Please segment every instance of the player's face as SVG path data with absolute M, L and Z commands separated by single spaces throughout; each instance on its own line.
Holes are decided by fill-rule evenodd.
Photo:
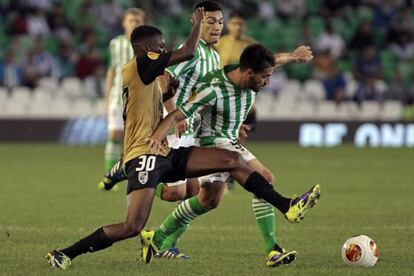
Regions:
M 162 36 L 163 35 L 155 35 L 151 37 L 150 37 L 147 42 L 146 45 L 146 51 L 149 52 L 161 53 L 165 52 L 165 42 Z
M 208 44 L 213 44 L 217 43 L 220 37 L 221 33 L 223 29 L 223 21 L 224 21 L 222 12 L 220 11 L 212 11 L 210 12 L 206 12 L 205 15 L 205 19 L 203 24 L 202 25 L 202 32 L 201 36 L 204 41 Z
M 270 78 L 273 73 L 274 68 L 272 67 L 266 67 L 262 72 L 256 73 L 249 69 L 247 71 L 248 80 L 247 83 L 247 87 L 255 91 L 255 92 L 259 92 L 260 89 L 268 85 L 270 80 Z
M 130 13 L 130 14 L 125 15 L 122 25 L 123 25 L 123 28 L 126 34 L 130 35 L 135 28 L 144 24 L 144 21 L 145 19 L 143 15 L 138 15 Z
M 227 28 L 230 34 L 234 36 L 239 38 L 240 37 L 244 34 L 245 30 L 245 21 L 243 18 L 237 17 L 232 17 L 227 24 Z

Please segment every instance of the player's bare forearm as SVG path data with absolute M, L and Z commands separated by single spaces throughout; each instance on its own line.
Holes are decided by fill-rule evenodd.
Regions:
M 300 46 L 297 48 L 292 52 L 288 53 L 279 53 L 274 55 L 276 62 L 276 68 L 280 67 L 293 62 L 299 62 L 303 63 L 310 62 L 313 58 L 313 54 L 311 48 L 308 46 Z
M 193 25 L 192 30 L 190 34 L 185 41 L 181 48 L 172 52 L 168 65 L 172 65 L 177 64 L 190 59 L 193 58 L 199 42 L 201 35 L 201 26 L 204 19 L 204 8 L 198 8 L 193 15 Z
M 176 106 L 174 102 L 174 99 L 172 98 L 164 102 L 164 106 L 166 110 L 168 113 L 169 114 L 173 112 L 174 110 L 175 112 Z
M 173 127 L 180 121 L 184 120 L 185 118 L 184 114 L 179 110 L 178 109 L 171 113 L 160 122 L 149 140 L 149 146 L 152 150 L 154 154 L 158 153 L 161 146 L 161 143 L 163 140 L 168 134 Z
M 109 106 L 109 101 L 114 79 L 115 77 L 115 70 L 111 68 L 110 67 L 107 71 L 106 78 L 105 87 L 106 91 L 104 100 L 105 106 L 106 112 Z

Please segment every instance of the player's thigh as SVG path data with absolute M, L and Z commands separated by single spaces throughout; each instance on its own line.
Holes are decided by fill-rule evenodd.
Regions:
M 246 164 L 239 153 L 217 148 L 208 148 L 194 147 L 189 155 L 186 167 L 186 177 L 196 177 L 210 174 L 216 172 L 228 171 L 236 169 Z
M 259 160 L 255 159 L 254 159 L 247 162 L 248 166 L 253 170 L 258 172 L 259 173 L 264 177 L 271 183 L 273 184 L 274 182 L 274 176 L 270 170 L 262 164 Z

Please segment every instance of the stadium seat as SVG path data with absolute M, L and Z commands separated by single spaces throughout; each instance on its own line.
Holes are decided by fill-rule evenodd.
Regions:
M 65 118 L 67 118 L 74 117 L 73 112 L 72 104 L 70 100 L 64 97 L 55 97 L 51 103 L 50 108 L 50 115 L 54 117 Z
M 380 120 L 387 121 L 401 120 L 403 116 L 403 105 L 398 101 L 393 101 L 389 100 L 384 102 L 380 111 L 379 116 Z
M 316 102 L 320 102 L 324 100 L 325 99 L 325 95 L 324 88 L 321 82 L 321 81 L 314 79 L 308 79 L 304 84 L 304 90 L 306 99 L 311 101 L 315 103 Z
M 274 111 L 278 103 L 278 100 L 275 100 L 275 98 L 271 92 L 262 92 L 264 93 L 259 93 L 259 95 L 255 103 L 257 114 L 259 120 L 269 120 L 274 119 L 275 115 L 274 116 Z
M 16 102 L 20 102 L 24 104 L 26 104 L 31 99 L 32 95 L 32 93 L 30 89 L 26 87 L 14 87 L 11 92 L 10 97 L 10 101 Z
M 36 100 L 37 101 L 31 101 L 30 105 L 28 105 L 27 110 L 27 115 L 31 118 L 35 117 L 38 118 L 52 117 L 50 113 L 49 103 L 46 105 L 40 101 Z
M 9 97 L 8 90 L 6 87 L 0 87 L 0 103 L 3 103 L 8 100 Z
M 98 99 L 100 100 L 96 100 L 93 104 L 93 115 L 100 116 L 104 116 L 105 114 L 105 103 L 103 99 Z
M 93 108 L 90 100 L 86 99 L 77 99 L 73 104 L 73 110 L 72 115 L 77 116 L 85 116 L 94 115 Z
M 282 102 L 277 102 L 277 103 L 274 107 L 272 114 L 273 118 L 277 120 L 289 120 L 294 118 L 295 116 L 294 104 L 286 104 Z
M 3 117 L 16 117 L 20 118 L 23 117 L 27 117 L 28 106 L 28 102 L 25 102 L 17 100 L 10 100 L 2 107 L 4 108 L 3 113 Z
M 372 101 L 366 101 L 361 104 L 361 108 L 357 115 L 358 115 L 358 119 L 363 120 L 377 120 L 379 117 L 380 109 L 380 105 L 378 102 Z
M 41 87 L 48 88 L 54 91 L 54 92 L 58 92 L 56 91 L 58 88 L 58 80 L 56 78 L 52 77 L 42 77 L 38 82 L 38 86 Z
M 95 78 L 89 77 L 85 79 L 82 84 L 85 98 L 86 97 L 92 99 L 96 98 L 98 96 L 97 91 L 98 88 L 97 85 L 101 85 L 97 82 Z
M 333 120 L 338 118 L 339 117 L 338 114 L 339 106 L 337 106 L 334 102 L 328 101 L 324 101 L 317 104 L 316 109 L 316 117 L 321 120 Z
M 38 108 L 41 109 L 43 108 L 46 112 L 47 111 L 52 100 L 52 96 L 49 89 L 48 88 L 40 87 L 36 87 L 33 92 L 33 96 L 28 107 L 29 107 L 30 110 L 33 106 L 34 109 Z
M 293 118 L 297 120 L 310 120 L 316 117 L 316 112 L 317 112 L 314 104 L 311 103 L 306 101 L 303 101 L 293 108 L 294 112 Z
M 72 98 L 81 97 L 83 94 L 83 88 L 82 81 L 78 78 L 73 77 L 69 77 L 64 79 L 63 80 L 61 86 L 61 87 L 63 91 L 68 97 Z
M 345 90 L 345 97 L 349 99 L 352 99 L 354 96 L 358 86 L 358 84 L 356 80 L 352 78 L 349 78 L 346 83 Z

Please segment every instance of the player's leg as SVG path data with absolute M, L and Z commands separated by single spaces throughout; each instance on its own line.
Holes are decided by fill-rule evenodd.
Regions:
M 156 231 L 154 238 L 154 243 L 161 248 L 167 237 L 179 229 L 185 229 L 190 222 L 201 215 L 209 211 L 218 204 L 225 184 L 216 186 L 210 186 L 210 190 L 205 189 L 203 193 L 200 192 L 199 196 L 195 196 L 184 201 L 177 206 L 173 213 L 168 216 L 160 227 Z M 244 183 L 248 179 L 249 175 L 255 173 L 242 158 L 239 153 L 222 149 L 214 148 L 202 148 L 194 147 L 191 153 L 186 164 L 186 174 L 193 176 L 202 175 L 207 175 L 217 171 L 233 171 L 237 172 L 236 176 L 240 182 L 243 176 L 245 177 Z M 266 185 L 271 187 L 267 181 L 262 176 L 262 183 L 257 183 L 257 185 Z M 258 176 L 252 180 L 257 182 Z M 204 207 L 200 199 L 204 199 Z M 286 203 L 289 204 L 289 198 Z
M 275 215 L 273 206 L 264 200 L 255 196 L 254 196 L 252 200 L 252 206 L 254 215 L 264 241 L 266 254 L 267 254 L 271 251 L 275 244 L 277 244 L 275 236 Z M 256 159 L 251 160 L 247 163 L 251 168 L 258 172 L 265 177 L 268 182 L 273 185 L 274 181 L 274 177 L 272 173 Z
M 198 193 L 198 185 L 198 180 L 189 178 L 185 180 L 180 180 L 176 182 L 170 183 L 157 187 L 157 194 L 159 194 L 161 199 L 171 202 L 174 202 L 188 198 Z M 186 135 L 179 138 L 174 134 L 167 136 L 168 143 L 171 148 L 176 149 L 182 147 L 186 148 L 194 145 L 194 138 L 190 135 Z
M 276 231 L 275 227 L 276 223 L 274 210 L 273 206 L 264 200 L 254 195 L 252 202 L 253 212 L 260 231 L 263 237 L 266 257 L 266 265 L 272 267 L 282 264 L 288 264 L 294 261 L 296 257 L 296 251 L 292 250 L 286 250 L 280 247 L 276 239 Z M 247 163 L 253 169 L 263 175 L 270 184 L 274 185 L 274 175 L 258 160 L 254 158 Z
M 170 187 L 171 183 L 164 185 L 159 185 L 157 188 L 161 186 L 164 188 L 160 194 L 163 200 L 172 201 L 184 200 L 191 197 L 195 196 L 199 193 L 200 187 L 198 179 L 190 178 L 185 182 L 187 185 L 175 186 Z M 159 258 L 165 258 L 170 259 L 174 258 L 187 259 L 190 257 L 181 252 L 176 246 L 176 244 L 189 227 L 188 223 L 187 225 L 181 227 L 167 237 L 165 239 L 162 244 L 160 248 L 160 252 L 155 256 Z M 161 224 L 160 228 L 164 228 L 164 224 Z
M 260 173 L 256 171 L 247 164 L 239 153 L 222 149 L 212 148 L 199 148 L 195 147 L 188 159 L 186 170 L 187 175 L 192 176 L 203 175 L 219 171 L 227 171 L 248 191 L 270 203 L 280 211 L 291 222 L 299 222 L 307 211 L 314 206 L 320 195 L 320 184 L 316 185 L 301 195 L 292 199 L 283 196 L 275 190 L 271 184 Z
M 152 203 L 154 195 L 154 188 L 147 188 L 143 189 L 135 190 L 128 194 L 127 199 L 127 215 L 125 220 L 121 223 L 109 225 L 101 227 L 94 232 L 70 246 L 60 250 L 53 250 L 48 255 L 49 262 L 51 266 L 58 268 L 66 269 L 74 258 L 82 254 L 91 253 L 102 250 L 109 247 L 114 243 L 125 239 L 133 237 L 138 235 L 146 223 L 151 210 Z
M 157 197 L 159 194 L 159 198 L 165 201 L 172 202 L 176 202 L 185 199 L 186 195 L 186 181 L 180 181 L 172 183 L 168 183 L 161 185 L 159 185 L 160 188 L 157 187 Z
M 99 189 L 108 190 L 115 190 L 117 183 L 126 179 L 126 176 L 122 167 L 122 150 L 123 130 L 122 109 L 122 105 L 119 103 L 110 103 L 107 119 L 108 121 L 108 134 L 107 141 L 105 147 L 104 159 L 105 169 L 105 175 L 102 181 L 98 185 Z
M 169 257 L 173 256 L 178 257 L 174 252 L 169 252 L 171 249 L 176 250 L 176 244 L 181 236 L 189 227 L 190 222 L 197 217 L 218 207 L 225 189 L 225 183 L 221 178 L 221 173 L 220 175 L 220 179 L 214 179 L 218 181 L 210 181 L 210 177 L 206 175 L 206 179 L 202 181 L 199 194 L 196 195 L 179 204 L 173 212 L 167 217 L 156 231 L 155 236 L 155 243 L 161 250 L 159 257 Z M 175 226 L 177 220 L 182 221 L 187 221 L 188 223 L 179 227 L 174 233 L 171 234 L 166 230 Z M 182 254 L 180 256 L 181 258 L 185 257 L 189 257 Z M 191 217 L 188 216 L 190 212 Z M 179 253 L 179 251 L 175 252 Z
M 108 138 L 105 147 L 105 152 L 104 156 L 105 160 L 105 172 L 109 172 L 118 160 L 121 155 L 122 147 L 123 130 L 122 111 L 122 105 L 119 103 L 110 103 L 108 114 Z
M 290 203 L 291 199 L 284 197 L 273 189 L 269 182 L 260 174 L 247 164 L 239 153 L 222 149 L 214 148 L 204 148 L 194 147 L 187 158 L 183 158 L 185 163 L 185 174 L 189 177 L 193 177 L 210 174 L 219 171 L 229 171 L 234 178 L 248 191 L 269 202 L 284 214 L 291 209 Z M 154 238 L 154 242 L 156 246 L 160 247 L 168 236 L 188 224 L 194 219 L 210 210 L 202 206 L 198 197 L 192 197 L 179 204 L 172 214 L 167 217 L 163 224 L 156 232 Z M 315 202 L 315 196 L 320 194 L 311 193 L 308 191 L 306 202 L 312 194 L 311 201 Z M 302 213 L 298 212 L 298 216 Z

